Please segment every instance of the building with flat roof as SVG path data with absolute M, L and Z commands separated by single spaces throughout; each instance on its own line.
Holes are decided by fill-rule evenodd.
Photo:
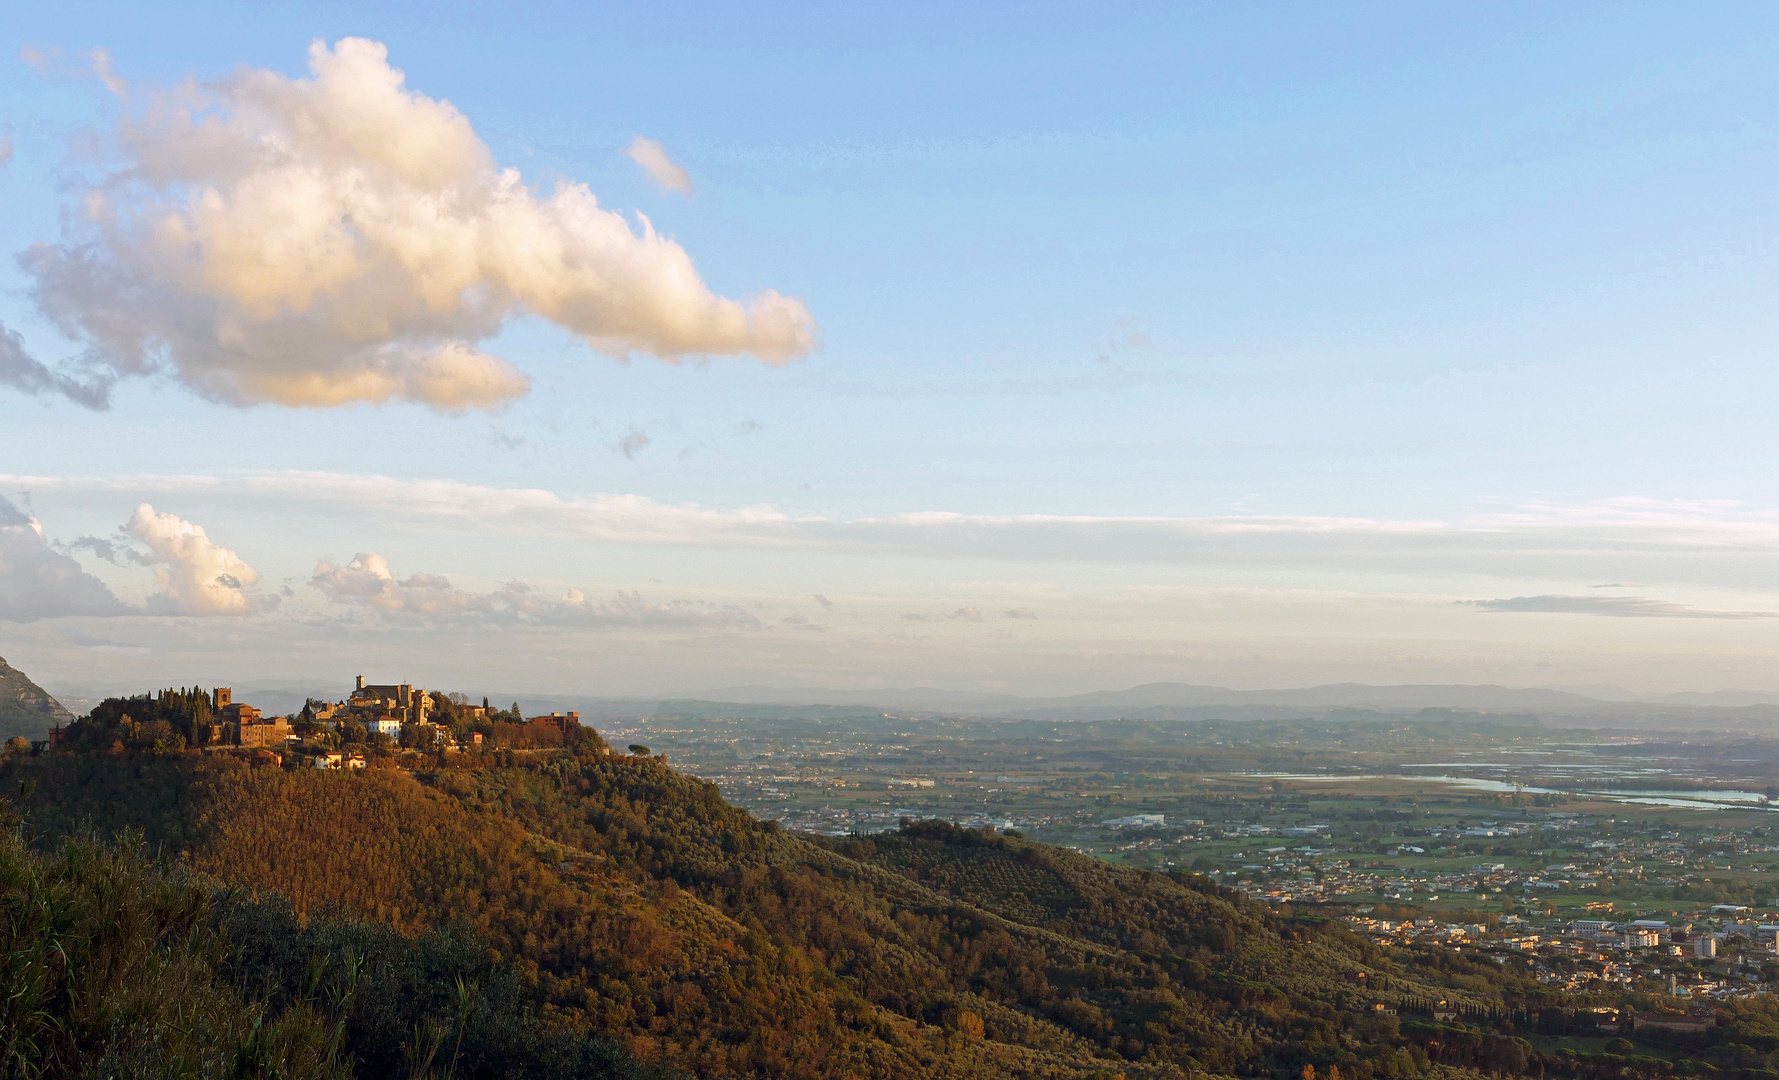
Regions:
M 565 733 L 570 728 L 579 726 L 579 713 L 571 711 L 566 713 L 554 712 L 544 715 L 529 718 L 527 722 L 534 725 L 549 726 Z
M 363 675 L 358 675 L 354 691 L 346 703 L 355 710 L 375 711 L 379 717 L 386 715 L 395 719 L 399 724 L 407 722 L 420 723 L 426 722 L 431 708 L 431 696 L 423 689 L 407 684 L 368 684 Z

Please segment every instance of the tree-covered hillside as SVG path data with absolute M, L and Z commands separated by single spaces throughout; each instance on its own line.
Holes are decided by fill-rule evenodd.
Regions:
M 206 875 L 288 897 L 299 917 L 359 916 L 412 936 L 440 928 L 473 936 L 533 978 L 552 1016 L 618 1042 L 639 1058 L 712 1076 L 840 1077 L 1178 1075 L 1190 1072 L 1298 1074 L 1306 1063 L 1359 1078 L 1413 1074 L 1426 1060 L 1347 978 L 1357 970 L 1394 971 L 1393 994 L 1486 1000 L 1442 973 L 1430 980 L 1399 969 L 1335 922 L 1260 909 L 1199 879 L 1128 870 L 1011 837 L 922 823 L 887 836 L 830 842 L 783 832 L 724 803 L 715 788 L 650 759 L 556 754 L 533 762 L 417 772 L 378 768 L 350 774 L 253 766 L 229 755 L 53 755 L 13 767 L 37 780 L 32 814 L 44 831 L 73 834 L 141 828 L 148 843 Z
M 340 918 L 301 919 L 280 896 L 254 898 L 178 867 L 150 862 L 130 840 L 114 845 L 72 839 L 49 855 L 31 851 L 12 805 L 0 799 L 0 962 L 6 994 L 0 1001 L 0 1078 L 225 1077 L 237 1080 L 349 1080 L 374 1077 L 647 1080 L 660 1074 L 539 1007 L 535 984 L 469 938 L 435 932 L 408 939 L 387 927 Z
M 1193 875 L 1136 870 L 986 830 L 915 821 L 890 834 L 832 839 L 788 833 L 726 804 L 712 784 L 678 774 L 657 759 L 559 751 L 455 757 L 456 766 L 338 772 L 280 767 L 225 753 L 115 751 L 54 753 L 0 769 L 0 783 L 32 779 L 31 817 L 45 839 L 133 829 L 175 863 L 288 904 L 293 924 L 353 918 L 380 926 L 388 941 L 470 941 L 526 980 L 546 1024 L 614 1044 L 639 1061 L 710 1077 L 1067 1078 L 1314 1075 L 1345 1080 L 1495 1072 L 1583 1077 L 1703 1072 L 1752 1079 L 1779 1062 L 1762 1007 L 1737 1007 L 1707 1042 L 1658 1060 L 1607 1049 L 1588 1005 L 1549 993 L 1516 965 L 1431 947 L 1380 948 L 1349 933 L 1338 920 L 1257 904 Z

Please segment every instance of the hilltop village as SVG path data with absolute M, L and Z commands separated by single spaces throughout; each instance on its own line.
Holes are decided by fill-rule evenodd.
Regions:
M 436 759 L 495 750 L 522 751 L 574 746 L 602 754 L 610 752 L 596 733 L 581 726 L 578 711 L 524 717 L 515 702 L 509 709 L 497 709 L 486 700 L 475 706 L 462 694 L 431 691 L 408 684 L 369 684 L 361 674 L 350 692 L 335 702 L 311 698 L 293 715 L 269 715 L 251 704 L 235 700 L 231 687 L 165 689 L 153 695 L 106 699 L 84 719 L 52 729 L 40 748 L 48 752 L 60 749 L 228 752 L 250 751 L 261 763 L 328 769 L 362 768 L 379 759 L 399 759 L 404 755 L 430 755 Z

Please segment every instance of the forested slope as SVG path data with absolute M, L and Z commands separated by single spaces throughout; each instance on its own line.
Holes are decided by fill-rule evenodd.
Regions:
M 133 843 L 66 842 L 53 855 L 30 851 L 10 802 L 0 800 L 0 1040 L 0 1077 L 214 1077 L 319 1080 L 389 1077 L 642 1080 L 667 1074 L 641 1066 L 618 1048 L 544 1015 L 531 982 L 470 939 L 434 932 L 411 938 L 360 921 L 318 918 L 305 925 L 280 897 L 256 899 L 178 867 L 150 862 Z
M 533 762 L 409 773 L 385 768 L 350 774 L 254 767 L 229 755 L 54 755 L 12 767 L 37 781 L 33 818 L 46 835 L 141 828 L 148 843 L 196 870 L 258 890 L 282 892 L 301 918 L 363 917 L 410 936 L 442 928 L 481 942 L 535 983 L 548 1020 L 615 1040 L 638 1058 L 711 1076 L 852 1077 L 1000 1077 L 1179 1076 L 1191 1070 L 1295 1077 L 1306 1063 L 1356 1079 L 1424 1074 L 1428 1052 L 1401 1039 L 1396 1018 L 1371 1007 L 1381 999 L 1428 997 L 1497 1002 L 1511 975 L 1398 964 L 1331 921 L 1262 909 L 1201 879 L 1131 870 L 1011 837 L 923 822 L 886 835 L 833 841 L 785 833 L 723 802 L 715 788 L 648 759 L 557 754 Z M 1389 977 L 1383 998 L 1348 981 L 1359 970 Z

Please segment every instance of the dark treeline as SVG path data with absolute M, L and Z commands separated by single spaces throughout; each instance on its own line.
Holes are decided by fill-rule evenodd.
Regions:
M 206 745 L 215 713 L 213 697 L 209 691 L 194 687 L 162 690 L 153 695 L 105 699 L 88 716 L 76 721 L 65 730 L 64 739 L 71 748 L 98 751 L 116 749 L 168 753 Z

